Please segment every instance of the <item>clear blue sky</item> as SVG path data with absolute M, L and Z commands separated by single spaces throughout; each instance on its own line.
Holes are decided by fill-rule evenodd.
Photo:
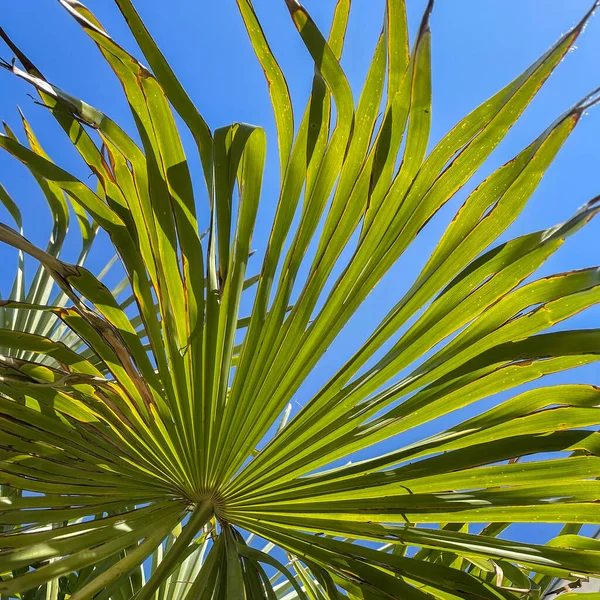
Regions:
M 432 18 L 433 44 L 433 145 L 464 115 L 520 73 L 588 10 L 592 0 L 438 0 Z M 147 25 L 212 128 L 241 120 L 266 127 L 269 141 L 269 161 L 259 222 L 253 245 L 258 251 L 250 267 L 257 272 L 273 215 L 278 189 L 278 170 L 273 120 L 265 82 L 248 42 L 234 0 L 143 0 L 136 3 Z M 578 42 L 578 49 L 569 54 L 500 147 L 472 183 L 441 211 L 356 315 L 297 396 L 302 404 L 345 360 L 409 286 L 467 191 L 529 143 L 555 118 L 600 83 L 600 15 L 595 16 Z M 2 25 L 52 83 L 93 104 L 133 131 L 132 122 L 118 83 L 92 43 L 58 3 L 47 0 L 21 0 L 2 7 Z M 592 110 L 582 120 L 518 221 L 502 239 L 553 225 L 568 218 L 581 204 L 600 192 L 600 109 Z M 302 111 L 311 86 L 312 63 L 291 22 L 283 0 L 253 0 L 273 48 L 287 76 L 298 114 Z M 20 104 L 49 154 L 65 167 L 84 179 L 88 173 L 50 116 L 26 95 L 32 90 L 3 71 L 0 75 L 0 116 L 17 130 L 19 122 L 16 106 Z M 358 96 L 382 24 L 384 0 L 355 0 L 342 63 Z M 0 155 L 0 179 L 24 211 L 26 233 L 35 243 L 46 245 L 50 223 L 41 193 L 25 169 L 4 153 Z M 599 264 L 600 258 L 600 219 L 571 239 L 543 268 L 543 274 Z M 88 4 L 112 36 L 134 52 L 136 47 L 112 1 L 88 0 Z M 329 26 L 335 0 L 305 0 L 305 6 L 324 30 Z M 15 253 L 2 245 L 0 249 L 0 288 L 5 295 L 11 286 Z M 599 370 L 593 365 L 546 381 L 578 381 L 600 384 Z M 575 317 L 571 323 L 581 327 L 600 326 L 600 307 Z M 408 0 L 410 29 L 415 33 L 426 0 Z M 101 240 L 87 265 L 97 271 L 106 261 L 107 246 Z M 184 137 L 199 186 L 201 182 L 195 151 L 186 132 Z M 530 528 L 516 535 L 542 540 L 549 531 Z M 208 220 L 203 192 L 198 197 L 205 224 Z M 73 259 L 77 242 L 66 247 L 67 259 Z M 10 60 L 10 51 L 2 46 L 0 55 Z M 0 219 L 7 220 L 6 212 L 0 207 Z

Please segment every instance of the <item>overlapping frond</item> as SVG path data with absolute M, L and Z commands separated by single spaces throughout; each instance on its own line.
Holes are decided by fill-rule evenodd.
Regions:
M 600 211 L 600 197 L 591 199 L 562 223 L 497 245 L 496 241 L 519 215 L 585 110 L 598 100 L 597 90 L 569 109 L 516 156 L 481 182 L 463 203 L 412 286 L 336 374 L 290 419 L 289 403 L 365 299 L 433 217 L 477 173 L 578 38 L 593 10 L 521 75 L 460 121 L 428 154 L 432 104 L 430 1 L 410 51 L 404 0 L 387 0 L 383 31 L 357 103 L 340 63 L 351 1 L 339 0 L 328 39 L 298 2 L 287 0 L 290 16 L 315 65 L 312 93 L 296 129 L 288 87 L 250 0 L 236 1 L 268 83 L 278 132 L 281 190 L 265 255 L 257 276 L 247 272 L 266 159 L 265 130 L 239 122 L 212 132 L 148 32 L 130 0 L 115 0 L 150 67 L 122 48 L 79 0 L 58 0 L 94 43 L 122 85 L 138 130 L 130 135 L 100 110 L 53 85 L 2 30 L 2 36 L 19 61 L 4 67 L 36 88 L 41 102 L 62 126 L 98 184 L 94 190 L 47 156 L 25 119 L 26 145 L 6 126 L 0 146 L 32 171 L 50 207 L 55 227 L 46 250 L 25 238 L 18 206 L 1 186 L 0 198 L 17 225 L 0 224 L 0 240 L 19 251 L 19 267 L 10 297 L 0 303 L 0 594 L 4 597 L 161 600 L 232 599 L 539 598 L 554 577 L 574 579 L 600 575 L 599 543 L 578 534 L 584 524 L 599 523 L 600 391 L 592 386 L 562 384 L 520 392 L 520 385 L 600 359 L 600 330 L 551 329 L 600 301 L 599 266 L 535 279 L 537 269 Z M 83 264 L 98 226 L 107 233 L 126 278 L 112 292 Z M 516 395 L 458 424 L 408 445 L 402 434 L 509 389 Z M 567 523 L 562 534 L 545 547 L 500 539 L 509 522 Z M 173 110 L 190 130 L 199 149 L 209 206 L 200 207 Z M 80 222 L 84 239 L 80 259 L 73 265 L 60 258 L 71 204 Z M 333 468 L 338 461 L 393 438 L 394 451 Z M 28 291 L 24 282 L 25 255 L 41 265 Z M 210 211 L 210 227 L 206 239 L 198 227 L 198 211 Z M 250 316 L 239 315 L 244 293 L 254 303 Z

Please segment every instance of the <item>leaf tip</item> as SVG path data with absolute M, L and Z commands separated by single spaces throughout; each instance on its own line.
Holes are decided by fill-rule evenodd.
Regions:
M 434 6 L 435 0 L 429 0 L 427 6 L 423 15 L 419 31 L 419 37 L 423 36 L 426 33 L 430 32 L 430 19 Z
M 35 75 L 41 77 L 41 73 L 29 59 L 11 39 L 2 27 L 0 27 L 0 37 L 15 55 L 27 72 Z M 15 65 L 16 60 L 14 57 L 11 62 L 5 61 L 4 59 L 0 59 L 0 65 L 8 70 L 13 70 Z
M 287 6 L 289 10 L 292 14 L 297 11 L 302 9 L 302 7 L 298 0 L 285 0 Z
M 583 113 L 587 110 L 600 102 L 600 86 L 586 96 L 576 105 L 575 109 L 579 112 Z
M 578 24 L 575 26 L 574 30 L 578 35 L 584 30 L 588 22 L 595 12 L 600 6 L 600 0 L 595 0 L 591 7 Z

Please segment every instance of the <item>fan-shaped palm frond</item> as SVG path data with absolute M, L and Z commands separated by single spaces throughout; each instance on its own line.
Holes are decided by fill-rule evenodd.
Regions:
M 115 0 L 149 65 L 149 69 L 115 42 L 86 7 L 76 0 L 58 1 L 93 41 L 118 78 L 134 115 L 140 144 L 106 114 L 54 86 L 2 31 L 19 62 L 3 66 L 33 85 L 98 181 L 96 191 L 55 163 L 40 148 L 27 125 L 29 147 L 7 130 L 0 145 L 35 174 L 54 212 L 60 241 L 66 226 L 65 193 L 83 220 L 86 213 L 109 237 L 128 278 L 113 293 L 84 266 L 63 261 L 54 245 L 41 250 L 8 225 L 0 224 L 0 240 L 41 263 L 39 293 L 24 294 L 20 276 L 10 299 L 2 303 L 5 317 L 0 343 L 5 350 L 0 366 L 0 516 L 0 595 L 82 599 L 393 598 L 488 599 L 538 597 L 556 577 L 574 579 L 600 574 L 599 541 L 579 535 L 582 524 L 599 523 L 599 389 L 585 385 L 558 385 L 525 391 L 449 429 L 406 446 L 402 434 L 490 396 L 600 358 L 600 329 L 554 331 L 551 327 L 600 301 L 600 270 L 596 267 L 537 279 L 530 277 L 567 239 L 600 211 L 598 196 L 557 226 L 493 245 L 518 216 L 585 110 L 599 99 L 596 91 L 563 114 L 514 158 L 489 176 L 470 194 L 446 230 L 416 281 L 353 355 L 291 419 L 288 404 L 363 301 L 441 207 L 476 174 L 577 39 L 593 11 L 521 75 L 464 118 L 427 154 L 431 118 L 430 17 L 434 2 L 430 2 L 410 52 L 404 0 L 387 0 L 384 29 L 357 105 L 340 63 L 351 0 L 339 0 L 328 41 L 297 0 L 286 0 L 291 17 L 315 64 L 314 86 L 304 114 L 296 122 L 286 82 L 249 0 L 236 1 L 268 83 L 277 123 L 282 189 L 259 275 L 247 274 L 266 156 L 264 130 L 240 122 L 211 132 L 128 0 Z M 206 242 L 199 231 L 196 195 L 172 108 L 189 128 L 197 144 L 209 198 L 210 226 Z M 544 547 L 499 538 L 510 522 L 567 523 L 562 535 Z M 393 437 L 394 451 L 338 467 L 336 462 Z M 250 317 L 239 317 L 242 294 L 253 295 Z M 2 190 L 2 197 L 20 225 L 15 205 Z M 51 281 L 61 290 L 55 302 L 47 292 Z M 116 298 L 128 285 L 129 299 Z
M 67 295 L 57 287 L 49 272 L 39 264 L 32 279 L 27 279 L 24 253 L 19 251 L 16 275 L 7 301 L 0 299 L 0 337 L 9 333 L 13 335 L 32 334 L 56 342 L 60 342 L 75 350 L 81 348 L 81 341 L 68 330 L 52 310 L 31 310 L 32 305 L 43 307 L 49 304 L 56 310 L 63 309 L 69 301 Z M 31 375 L 45 371 L 43 365 L 58 368 L 61 364 L 50 357 L 33 353 L 14 345 L 3 347 L 0 343 L 0 362 L 3 371 L 0 377 L 3 384 L 31 380 Z M 70 220 L 68 199 L 63 190 L 54 183 L 31 171 L 49 205 L 53 226 L 46 249 L 49 256 L 60 257 L 66 237 Z M 90 222 L 84 210 L 77 204 L 72 204 L 80 227 L 82 243 L 76 265 L 84 265 L 98 228 Z M 19 233 L 23 235 L 23 217 L 17 204 L 4 187 L 0 184 L 0 200 L 14 221 Z M 30 148 L 42 156 L 47 157 L 24 115 L 21 113 L 23 128 Z M 22 490 L 16 487 L 0 485 L 0 496 L 7 502 L 22 498 Z M 58 580 L 54 580 L 47 588 L 46 600 L 52 600 L 58 597 Z M 115 262 L 116 255 L 99 275 L 101 280 Z M 16 140 L 16 135 L 5 122 L 4 127 L 6 135 Z M 2 532 L 14 531 L 16 524 L 0 525 Z M 22 596 L 27 600 L 40 597 L 34 590 Z M 112 291 L 119 294 L 119 288 Z

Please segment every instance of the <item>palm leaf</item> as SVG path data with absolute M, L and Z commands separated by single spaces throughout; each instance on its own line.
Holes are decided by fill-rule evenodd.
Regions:
M 600 575 L 599 542 L 579 534 L 582 525 L 599 522 L 599 390 L 589 385 L 566 384 L 521 391 L 519 385 L 600 360 L 600 330 L 552 329 L 600 301 L 599 267 L 535 278 L 536 270 L 600 211 L 600 197 L 593 198 L 562 223 L 497 245 L 497 240 L 517 218 L 585 111 L 599 99 L 596 90 L 565 112 L 523 150 L 479 184 L 457 212 L 415 282 L 344 365 L 292 416 L 291 407 L 301 386 L 369 294 L 437 212 L 474 177 L 581 34 L 594 9 L 527 70 L 459 122 L 428 155 L 432 102 L 430 17 L 434 8 L 429 2 L 410 51 L 405 1 L 387 0 L 383 27 L 358 104 L 340 62 L 351 1 L 339 0 L 328 38 L 296 0 L 286 0 L 291 19 L 315 65 L 312 92 L 296 129 L 287 83 L 250 0 L 237 0 L 239 11 L 267 80 L 278 132 L 281 188 L 272 229 L 258 275 L 248 273 L 266 158 L 266 137 L 263 129 L 238 122 L 212 132 L 154 41 L 130 0 L 115 0 L 149 67 L 119 45 L 85 6 L 76 0 L 59 2 L 94 43 L 121 83 L 137 127 L 137 137 L 128 134 L 106 114 L 51 83 L 4 32 L 0 33 L 20 63 L 2 63 L 9 72 L 32 84 L 98 182 L 95 190 L 51 160 L 23 116 L 27 145 L 7 127 L 0 146 L 32 172 L 50 208 L 55 228 L 46 249 L 26 239 L 18 205 L 1 186 L 0 197 L 18 227 L 0 224 L 0 240 L 17 249 L 19 263 L 11 294 L 1 302 L 0 358 L 0 595 L 9 598 L 152 600 L 232 599 L 539 598 L 557 578 L 575 581 Z M 566 523 L 562 535 L 545 546 L 501 539 L 509 523 Z M 173 108 L 193 134 L 203 167 L 209 206 L 200 208 Z M 106 271 L 97 276 L 82 266 L 98 226 L 113 244 Z M 444 431 L 437 419 L 511 389 L 515 395 Z M 60 257 L 71 204 L 83 231 L 83 250 L 75 265 Z M 125 278 L 111 291 L 100 280 L 117 261 Z M 403 436 L 425 424 L 437 433 L 408 445 Z M 25 286 L 24 265 L 30 258 L 40 263 L 30 290 Z M 197 226 L 201 209 L 210 219 L 207 242 Z M 380 456 L 371 448 L 391 438 L 395 450 Z M 369 458 L 340 467 L 334 465 L 358 452 Z M 254 305 L 249 316 L 239 315 L 244 294 Z

